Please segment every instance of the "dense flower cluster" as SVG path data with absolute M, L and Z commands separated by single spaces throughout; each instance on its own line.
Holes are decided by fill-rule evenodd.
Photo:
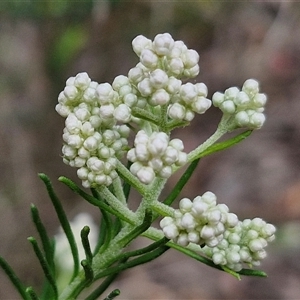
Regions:
M 128 77 L 131 83 L 137 88 L 138 95 L 145 98 L 147 103 L 152 106 L 163 105 L 167 105 L 168 109 L 167 112 L 170 119 L 190 121 L 194 118 L 195 113 L 202 114 L 211 106 L 211 100 L 207 99 L 207 86 L 203 83 L 194 84 L 190 83 L 182 84 L 181 77 L 192 78 L 198 75 L 199 71 L 199 54 L 194 50 L 190 49 L 181 41 L 174 41 L 169 33 L 157 34 L 153 41 L 141 35 L 137 36 L 132 42 L 134 52 L 139 56 L 140 62 L 128 72 Z
M 217 204 L 215 195 L 210 192 L 206 192 L 202 196 L 198 196 L 192 200 L 184 197 L 179 204 L 179 209 L 175 210 L 174 217 L 165 217 L 161 220 L 160 225 L 166 237 L 173 240 L 176 243 L 182 246 L 186 246 L 190 243 L 198 244 L 202 247 L 205 254 L 213 260 L 215 264 L 227 266 L 233 270 L 238 271 L 242 269 L 242 264 L 245 263 L 249 265 L 259 265 L 260 261 L 266 257 L 265 246 L 274 239 L 275 227 L 258 218 L 252 220 L 248 219 L 243 221 L 239 221 L 236 215 L 229 212 L 228 207 L 224 204 Z
M 77 173 L 84 187 L 89 187 L 95 184 L 110 185 L 117 174 L 115 170 L 117 162 L 116 157 L 122 156 L 125 148 L 128 144 L 129 128 L 125 125 L 117 125 L 118 119 L 114 116 L 114 112 L 118 117 L 121 109 L 113 100 L 118 99 L 118 94 L 113 90 L 109 84 L 99 84 L 92 81 L 86 73 L 79 73 L 76 77 L 72 77 L 67 80 L 64 91 L 60 93 L 56 107 L 57 112 L 62 116 L 66 118 L 64 131 L 63 135 L 64 145 L 62 149 L 64 162 L 70 166 L 78 168 Z
M 180 166 L 185 164 L 187 160 L 187 155 L 182 151 L 184 147 L 182 141 L 179 139 L 170 140 L 168 135 L 163 132 L 154 132 L 149 136 L 142 130 L 136 134 L 134 143 L 135 147 L 128 151 L 127 156 L 129 161 L 133 162 L 130 168 L 131 172 L 138 177 L 141 182 L 147 184 L 151 183 L 156 175 L 166 179 L 172 175 L 172 165 Z
M 142 182 L 148 184 L 152 182 L 155 176 L 167 178 L 172 174 L 172 167 L 185 165 L 187 156 L 183 152 L 183 143 L 177 139 L 169 141 L 169 136 L 162 131 L 167 131 L 174 126 L 185 125 L 193 119 L 196 114 L 204 114 L 212 103 L 207 97 L 208 92 L 205 83 L 182 83 L 182 78 L 193 78 L 199 74 L 199 54 L 194 50 L 190 49 L 181 41 L 174 41 L 169 33 L 157 34 L 153 41 L 141 35 L 132 40 L 132 48 L 139 58 L 137 65 L 128 72 L 127 76 L 121 74 L 115 78 L 112 83 L 98 83 L 90 79 L 87 73 L 83 72 L 67 80 L 65 88 L 59 95 L 56 110 L 60 115 L 66 118 L 63 136 L 63 161 L 70 166 L 78 168 L 77 173 L 84 187 L 90 187 L 94 185 L 110 185 L 116 176 L 117 159 L 124 157 L 129 149 L 128 140 L 131 126 L 140 130 L 134 142 L 134 148 L 127 153 L 127 157 L 133 164 L 129 170 Z M 241 91 L 235 87 L 227 89 L 224 94 L 217 92 L 213 96 L 213 104 L 221 109 L 225 115 L 233 115 L 236 127 L 260 128 L 264 122 L 265 118 L 263 112 L 266 101 L 266 96 L 259 92 L 258 83 L 254 80 L 250 79 L 245 82 Z
M 267 98 L 265 94 L 259 92 L 259 85 L 257 81 L 253 79 L 247 79 L 243 85 L 242 90 L 240 90 L 236 87 L 232 87 L 227 89 L 225 93 L 217 92 L 212 96 L 213 105 L 220 108 L 224 114 L 233 115 L 235 119 L 236 125 L 239 127 L 246 127 L 252 129 L 259 129 L 263 125 L 265 120 L 265 116 L 263 113 Z

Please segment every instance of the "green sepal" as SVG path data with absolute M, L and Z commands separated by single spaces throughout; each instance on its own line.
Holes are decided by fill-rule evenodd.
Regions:
M 28 241 L 32 244 L 33 248 L 33 249 L 39 261 L 45 276 L 52 288 L 54 293 L 54 299 L 58 299 L 58 292 L 56 284 L 54 277 L 54 275 L 51 270 L 40 248 L 39 247 L 37 242 L 35 238 L 29 236 Z
M 89 286 L 93 281 L 94 277 L 94 273 L 90 263 L 89 263 L 87 259 L 81 261 L 81 265 L 83 268 L 85 274 L 85 278 L 86 286 Z
M 252 132 L 252 130 L 248 130 L 234 137 L 223 142 L 217 143 L 209 147 L 201 153 L 199 154 L 197 158 L 201 158 L 212 154 L 226 149 L 231 147 L 239 143 L 248 137 Z
M 150 209 L 146 209 L 145 212 L 144 218 L 142 224 L 141 224 L 133 229 L 132 231 L 118 242 L 119 245 L 123 248 L 128 245 L 131 241 L 140 235 L 150 227 L 152 223 L 152 210 Z
M 53 241 L 51 241 L 43 224 L 40 218 L 38 209 L 37 208 L 34 204 L 31 204 L 31 214 L 33 222 L 39 234 L 42 244 L 45 255 L 45 257 L 50 268 L 53 273 L 55 272 L 54 257 L 54 245 Z
M 0 257 L 0 265 L 10 280 L 13 285 L 19 293 L 23 300 L 30 300 L 29 296 L 26 292 L 26 288 L 25 287 L 14 271 L 11 267 L 1 255 Z
M 91 204 L 112 214 L 130 224 L 133 224 L 132 220 L 129 219 L 125 217 L 117 211 L 112 208 L 102 201 L 100 201 L 96 198 L 88 194 L 81 189 L 71 180 L 63 176 L 59 177 L 59 181 L 60 181 L 66 185 L 77 194 L 84 198 L 85 200 Z
M 87 263 L 91 265 L 92 264 L 93 256 L 91 249 L 90 244 L 88 237 L 88 236 L 90 232 L 90 228 L 88 226 L 84 226 L 82 230 L 81 231 L 81 239 L 83 247 L 85 252 L 86 258 Z
M 26 292 L 30 298 L 32 300 L 38 300 L 40 299 L 35 292 L 31 286 L 26 288 Z
M 46 175 L 41 173 L 39 176 L 43 181 L 46 186 L 49 195 L 61 225 L 62 229 L 63 229 L 68 240 L 73 258 L 74 264 L 74 269 L 72 279 L 74 279 L 77 275 L 79 271 L 79 258 L 77 245 L 74 236 L 69 222 L 65 212 L 61 204 L 61 202 L 57 196 L 54 191 L 50 180 Z

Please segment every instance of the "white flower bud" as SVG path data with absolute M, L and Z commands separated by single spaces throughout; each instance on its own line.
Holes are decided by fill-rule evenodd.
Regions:
M 90 115 L 90 113 L 88 109 L 84 108 L 77 108 L 79 109 L 74 109 L 74 113 L 76 116 L 80 121 L 87 121 L 89 119 Z
M 236 107 L 233 101 L 231 100 L 225 100 L 220 106 L 220 108 L 224 113 L 231 114 L 235 113 Z
M 168 80 L 168 76 L 164 71 L 160 69 L 157 69 L 150 73 L 150 77 L 149 77 L 151 85 L 156 89 L 158 89 L 162 88 L 167 84 Z
M 198 94 L 198 96 L 203 97 L 207 97 L 208 91 L 207 86 L 203 83 L 196 83 L 195 86 L 197 90 Z
M 185 67 L 189 69 L 194 67 L 199 61 L 199 54 L 194 50 L 190 49 L 186 51 L 185 51 L 182 56 L 183 64 L 184 62 Z
M 55 109 L 58 113 L 60 115 L 63 117 L 67 117 L 71 112 L 70 108 L 59 103 L 55 106 Z
M 193 67 L 189 69 L 185 69 L 183 73 L 183 75 L 189 78 L 193 78 L 197 76 L 199 73 L 200 69 L 198 64 Z
M 240 108 L 248 107 L 246 106 L 249 105 L 250 101 L 250 99 L 248 95 L 244 91 L 240 91 L 237 95 L 235 99 L 235 104 Z
M 78 135 L 68 135 L 68 138 L 66 140 L 67 144 L 72 147 L 76 148 L 80 148 L 82 144 L 82 138 Z
M 142 161 L 148 161 L 149 159 L 149 155 L 150 157 L 148 150 L 147 145 L 143 144 L 137 144 L 135 150 L 135 156 L 137 160 Z
M 184 106 L 178 103 L 174 103 L 168 107 L 168 113 L 169 117 L 175 120 L 183 120 L 185 117 L 186 111 L 184 107 Z
M 143 49 L 145 50 L 142 50 L 140 58 L 141 63 L 146 67 L 150 69 L 153 69 L 157 67 L 158 62 L 158 58 L 157 56 L 152 50 L 148 49 Z
M 231 251 L 227 253 L 226 258 L 228 263 L 231 264 L 235 264 L 239 262 L 240 261 L 240 257 L 239 253 L 238 253 L 234 251 Z
M 235 119 L 237 123 L 240 127 L 245 127 L 249 124 L 250 120 L 248 115 L 245 111 L 241 111 L 239 112 L 235 115 Z
M 223 102 L 225 98 L 224 94 L 220 92 L 215 92 L 212 97 L 212 101 L 214 105 L 214 106 L 219 107 Z
M 151 49 L 152 47 L 152 41 L 149 39 L 148 39 L 142 35 L 139 35 L 133 39 L 132 43 L 133 51 L 139 56 L 140 56 L 143 50 L 146 49 Z
M 181 75 L 183 73 L 184 69 L 184 64 L 181 58 L 177 57 L 170 59 L 170 61 L 168 67 L 169 67 L 169 71 L 173 74 L 177 76 Z
M 113 114 L 117 121 L 121 121 L 125 123 L 129 122 L 131 119 L 131 109 L 125 104 L 121 104 L 115 109 Z
M 258 107 L 264 107 L 267 101 L 267 97 L 266 95 L 262 93 L 258 93 L 258 95 L 257 93 L 253 99 L 254 104 Z
M 89 137 L 84 141 L 83 145 L 87 150 L 92 151 L 96 150 L 98 146 L 98 141 L 95 137 L 91 136 Z
M 89 136 L 94 134 L 94 132 L 95 132 L 93 127 L 90 122 L 84 122 L 81 127 L 81 131 L 83 135 Z
M 75 86 L 80 89 L 83 90 L 87 89 L 91 82 L 91 80 L 86 72 L 81 72 L 83 73 L 78 73 L 75 78 L 74 83 Z
M 159 55 L 168 55 L 172 49 L 174 45 L 174 41 L 172 37 L 169 33 L 164 33 L 162 34 L 157 34 L 154 39 L 153 42 L 153 48 L 155 52 Z
M 89 171 L 88 170 L 87 168 L 83 167 L 79 168 L 77 171 L 77 177 L 78 175 L 79 179 L 84 180 L 86 180 L 88 176 Z
M 138 100 L 136 95 L 132 93 L 128 93 L 130 94 L 126 94 L 123 99 L 124 102 L 127 106 L 132 107 L 137 103 L 137 99 Z
M 179 209 L 183 212 L 190 212 L 193 206 L 193 202 L 189 199 L 188 198 L 184 198 L 180 200 L 179 205 Z
M 136 174 L 140 181 L 145 184 L 149 184 L 154 180 L 155 176 L 155 174 L 152 168 L 150 167 L 145 167 L 143 166 Z
M 213 227 L 209 225 L 205 225 L 204 227 L 203 225 L 202 231 L 201 229 L 200 236 L 204 239 L 212 239 L 215 235 L 214 229 Z
M 140 82 L 139 82 L 137 87 L 142 96 L 146 97 L 152 94 L 152 88 L 151 83 L 149 78 L 146 78 L 144 79 Z
M 261 128 L 265 121 L 265 119 L 266 119 L 264 114 L 262 113 L 256 112 L 252 114 L 250 118 L 250 126 L 253 126 L 253 128 L 257 129 Z
M 113 104 L 108 104 L 106 105 L 102 105 L 100 108 L 99 113 L 101 117 L 105 119 L 112 118 L 114 113 L 115 108 L 114 108 Z
M 211 205 L 216 205 L 217 199 L 216 195 L 213 193 L 209 191 L 205 192 L 202 196 L 202 200 L 208 204 Z
M 88 159 L 90 156 L 90 151 L 89 151 L 83 147 L 81 147 L 78 151 L 78 156 L 84 159 Z
M 163 178 L 169 178 L 172 174 L 172 168 L 169 166 L 165 166 L 159 171 L 158 175 Z
M 128 77 L 133 83 L 137 83 L 141 81 L 144 77 L 144 72 L 142 68 L 138 67 L 133 67 L 135 68 L 130 69 L 128 73 Z
M 204 113 L 209 109 L 211 105 L 211 101 L 209 99 L 202 97 L 198 97 L 194 103 L 192 105 L 193 110 L 199 114 L 203 114 Z
M 113 90 L 112 86 L 108 83 L 102 83 L 97 86 L 96 91 L 98 98 L 99 104 L 102 105 L 108 104 L 112 102 L 116 99 L 117 95 L 117 93 Z
M 259 92 L 259 84 L 256 80 L 252 79 L 249 79 L 245 81 L 243 85 L 242 90 L 246 92 L 247 94 L 252 95 L 253 95 Z
M 150 100 L 150 104 L 155 105 L 153 106 L 160 105 L 164 105 L 168 103 L 170 99 L 170 95 L 163 89 L 158 89 L 158 90 L 154 92 Z
M 130 85 L 129 78 L 123 75 L 120 75 L 116 77 L 115 78 L 113 81 L 112 86 L 115 91 L 119 91 L 121 87 Z
M 240 91 L 237 87 L 231 87 L 227 89 L 226 89 L 224 94 L 226 99 L 233 100 L 235 99 Z
M 73 159 L 76 157 L 77 153 L 76 149 L 75 148 L 68 145 L 64 145 L 62 148 L 63 156 L 64 154 L 65 158 L 70 159 L 68 160 Z
M 172 76 L 173 77 L 169 77 L 168 80 L 166 87 L 166 91 L 171 94 L 174 94 L 179 92 L 182 82 L 182 81 Z
M 196 222 L 192 214 L 188 213 L 184 213 L 181 219 L 181 223 L 180 224 L 182 228 L 187 229 L 194 229 L 196 225 Z
M 190 231 L 192 232 L 188 232 L 188 238 L 189 242 L 193 243 L 197 243 L 195 244 L 199 243 L 200 239 L 199 233 L 196 231 Z
M 197 96 L 197 90 L 195 86 L 191 83 L 185 83 L 187 84 L 183 84 L 180 89 L 180 95 L 182 98 L 182 100 L 189 104 L 190 103 L 194 102 Z
M 74 101 L 78 95 L 78 91 L 76 87 L 74 86 L 66 86 L 64 89 L 64 94 L 68 100 Z
M 179 244 L 179 245 L 184 247 L 188 245 L 189 244 L 188 235 L 185 233 L 181 233 L 177 239 L 177 244 Z

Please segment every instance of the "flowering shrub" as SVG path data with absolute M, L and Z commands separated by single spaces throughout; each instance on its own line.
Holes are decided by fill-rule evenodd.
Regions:
M 41 178 L 45 183 L 61 224 L 61 231 L 52 242 L 42 224 L 36 207 L 32 206 L 32 215 L 41 239 L 43 251 L 34 238 L 29 238 L 44 270 L 46 283 L 41 299 L 75 299 L 101 278 L 106 278 L 86 299 L 97 299 L 121 271 L 152 260 L 173 248 L 203 263 L 236 276 L 247 275 L 265 276 L 264 272 L 245 268 L 257 266 L 266 255 L 265 246 L 274 239 L 275 227 L 259 218 L 241 220 L 224 204 L 217 204 L 217 196 L 209 191 L 200 196 L 196 195 L 194 199 L 181 198 L 178 209 L 171 207 L 192 174 L 201 158 L 234 145 L 246 138 L 253 130 L 261 128 L 265 121 L 264 108 L 267 98 L 259 89 L 259 83 L 253 79 L 246 80 L 241 89 L 232 86 L 223 93 L 219 92 L 214 93 L 211 100 L 207 98 L 208 90 L 204 83 L 191 83 L 186 80 L 196 77 L 199 72 L 199 54 L 194 50 L 190 49 L 181 41 L 175 41 L 169 33 L 157 34 L 153 41 L 141 35 L 137 36 L 132 42 L 133 50 L 139 58 L 137 65 L 129 70 L 128 74 L 117 76 L 111 84 L 93 82 L 85 71 L 67 79 L 65 88 L 59 95 L 56 110 L 65 120 L 62 151 L 64 163 L 75 168 L 84 188 L 90 188 L 91 195 L 64 176 L 58 179 L 92 205 L 100 209 L 102 214 L 99 237 L 95 240 L 95 229 L 80 222 L 81 240 L 74 238 L 76 224 L 69 222 L 47 176 L 40 173 Z M 223 115 L 215 132 L 204 142 L 189 153 L 184 152 L 184 141 L 172 137 L 172 129 L 188 126 L 197 115 L 205 113 L 212 105 L 221 110 Z M 1 258 L 1 265 L 17 288 L 24 299 L 39 299 L 32 287 L 24 288 L 6 262 Z M 168 197 L 161 201 L 160 195 L 169 177 L 185 165 L 189 165 Z M 129 251 L 125 247 L 139 236 L 145 236 L 154 242 L 145 248 Z M 139 207 L 135 212 L 128 207 L 130 188 L 134 188 L 141 196 Z M 216 143 L 224 134 L 244 127 L 244 132 L 224 142 Z M 61 242 L 64 233 L 69 243 L 72 261 L 66 259 L 64 248 L 66 244 Z M 60 275 L 64 268 L 69 272 L 70 279 L 62 285 Z M 150 225 L 160 216 L 160 228 L 155 228 Z M 105 299 L 111 299 L 120 293 L 116 289 Z M 93 236 L 88 236 L 92 228 Z M 79 256 L 79 248 L 84 249 Z

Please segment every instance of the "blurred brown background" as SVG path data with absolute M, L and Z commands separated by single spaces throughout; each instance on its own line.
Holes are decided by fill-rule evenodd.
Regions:
M 63 164 L 60 155 L 62 142 L 61 137 L 64 121 L 54 110 L 58 94 L 64 87 L 66 78 L 85 70 L 94 81 L 111 83 L 114 77 L 120 74 L 126 75 L 129 69 L 137 63 L 137 58 L 131 48 L 131 40 L 140 33 L 152 39 L 158 33 L 169 32 L 176 40 L 181 39 L 191 48 L 199 52 L 201 70 L 197 80 L 207 84 L 211 96 L 217 90 L 221 91 L 233 85 L 241 86 L 246 79 L 255 78 L 260 81 L 263 92 L 268 93 L 267 120 L 265 126 L 236 147 L 204 159 L 181 196 L 194 197 L 211 189 L 218 197 L 219 201 L 225 203 L 242 218 L 262 217 L 278 227 L 277 240 L 268 247 L 269 255 L 260 267 L 270 275 L 267 279 L 245 278 L 239 282 L 227 274 L 211 269 L 172 250 L 156 261 L 121 274 L 114 286 L 122 289 L 119 299 L 300 299 L 300 60 L 300 5 L 298 1 L 96 1 L 90 0 L 76 1 L 9 1 L 0 2 L 0 250 L 0 254 L 8 260 L 25 283 L 38 289 L 41 284 L 41 270 L 26 239 L 30 235 L 38 236 L 30 222 L 29 203 L 37 204 L 49 232 L 56 233 L 58 222 L 42 183 L 36 173 L 43 172 L 49 175 L 70 217 L 81 211 L 89 211 L 97 217 L 97 213 L 56 180 L 61 174 L 76 180 L 75 170 Z M 217 126 L 221 114 L 212 107 L 205 115 L 198 116 L 189 127 L 174 134 L 183 138 L 187 151 L 192 149 L 212 134 Z M 20 299 L 1 269 L 0 274 L 0 299 Z M 166 188 L 166 194 L 172 186 L 173 179 Z

